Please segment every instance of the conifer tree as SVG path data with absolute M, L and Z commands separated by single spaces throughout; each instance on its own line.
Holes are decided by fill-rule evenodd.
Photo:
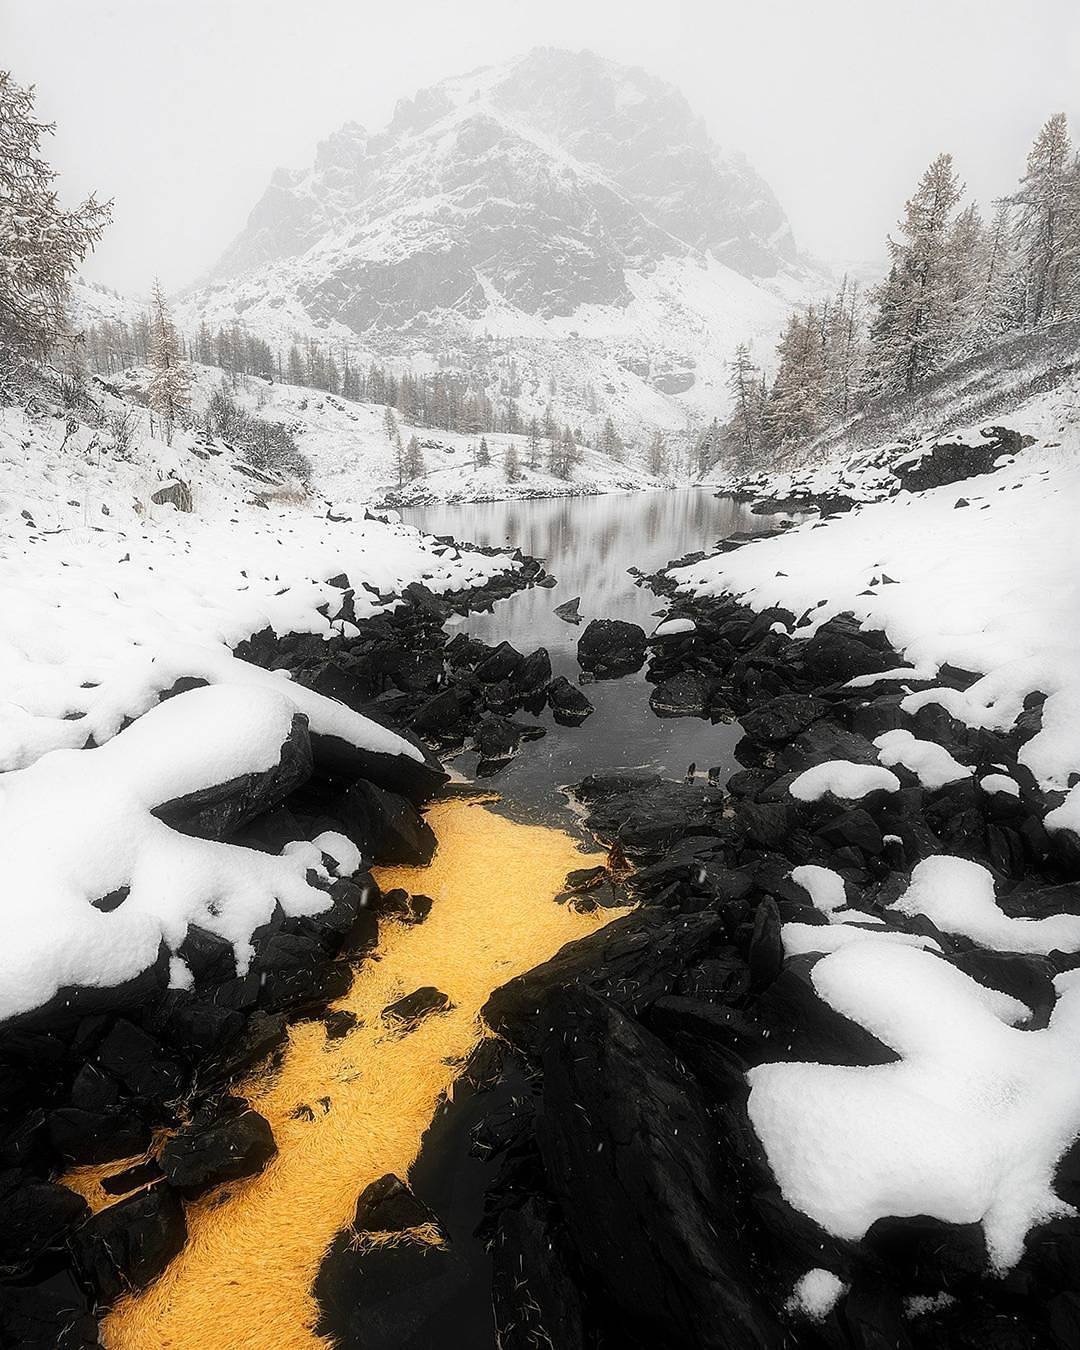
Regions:
M 77 268 L 98 241 L 111 217 L 111 203 L 98 203 L 93 195 L 72 211 L 61 210 L 53 186 L 56 174 L 40 154 L 42 137 L 53 133 L 54 126 L 36 121 L 34 114 L 34 89 L 18 86 L 8 72 L 0 70 L 0 345 L 26 354 L 45 355 L 69 336 L 65 307 L 71 280 Z
M 663 433 L 659 428 L 654 431 L 648 450 L 647 461 L 649 472 L 656 477 L 663 477 L 667 473 L 668 463 L 668 447 Z
M 417 437 L 414 433 L 410 438 L 405 451 L 404 468 L 405 477 L 410 481 L 414 481 L 425 474 L 425 466 L 421 447 Z
M 518 452 L 515 445 L 511 442 L 506 451 L 504 457 L 504 472 L 507 482 L 514 483 L 521 479 L 521 467 Z
M 733 460 L 742 467 L 748 468 L 754 465 L 761 447 L 763 411 L 762 400 L 761 372 L 751 359 L 748 347 L 743 343 L 736 347 L 732 361 L 728 385 L 732 400 L 732 413 L 725 427 L 724 444 Z M 699 464 L 701 455 L 699 446 Z
M 944 362 L 954 333 L 954 268 L 956 259 L 951 247 L 955 211 L 963 193 L 949 154 L 941 154 L 926 169 L 912 197 L 908 200 L 899 226 L 900 238 L 887 240 L 891 263 L 889 276 L 874 293 L 880 312 L 871 333 L 874 380 L 881 392 L 912 391 Z
M 180 341 L 159 282 L 155 280 L 150 309 L 150 341 L 148 357 L 151 371 L 148 393 L 149 404 L 165 424 L 167 440 L 171 441 L 175 423 L 189 407 L 191 372 L 182 359 Z
M 537 417 L 531 416 L 528 431 L 528 467 L 534 471 L 539 468 L 541 451 L 539 423 Z
M 807 310 L 792 313 L 777 348 L 779 361 L 776 377 L 762 413 L 763 437 L 773 449 L 810 440 L 820 428 L 826 388 L 826 373 L 821 326 L 817 311 L 811 306 Z
M 475 456 L 475 463 L 477 466 L 484 467 L 490 464 L 491 459 L 489 446 L 485 436 L 481 435 Z
M 1021 261 L 1025 322 L 1031 326 L 1054 317 L 1068 308 L 1067 286 L 1071 266 L 1080 248 L 1080 194 L 1077 190 L 1077 167 L 1064 112 L 1050 117 L 1040 131 L 1028 155 L 1026 171 L 1013 201 L 1017 209 L 1017 243 Z

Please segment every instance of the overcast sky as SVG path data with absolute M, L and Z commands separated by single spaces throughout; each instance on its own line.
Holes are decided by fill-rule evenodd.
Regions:
M 693 0 L 381 0 L 0 0 L 0 60 L 22 83 L 36 83 L 40 114 L 59 125 L 49 148 L 65 200 L 94 189 L 115 199 L 115 220 L 87 272 L 120 290 L 144 291 L 155 272 L 171 290 L 195 280 L 239 230 L 275 166 L 307 164 L 317 141 L 348 119 L 376 130 L 386 122 L 397 99 L 441 78 L 510 57 L 535 45 L 589 47 L 612 59 L 643 66 L 678 85 L 724 147 L 742 149 L 773 187 L 788 213 L 800 246 L 829 261 L 876 258 L 910 187 L 934 153 L 951 149 L 973 194 L 984 202 L 1012 187 L 1034 132 L 1049 113 L 1064 108 L 1080 135 L 1080 2 L 1074 0 Z

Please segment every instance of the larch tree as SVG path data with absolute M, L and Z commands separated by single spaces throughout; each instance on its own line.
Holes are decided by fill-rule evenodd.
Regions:
M 519 455 L 515 444 L 511 443 L 506 450 L 504 457 L 504 472 L 506 480 L 511 483 L 519 482 L 521 475 L 521 467 Z
M 732 399 L 732 412 L 724 428 L 723 444 L 734 461 L 742 467 L 749 468 L 754 464 L 761 443 L 763 410 L 761 392 L 761 372 L 751 359 L 749 348 L 744 344 L 738 344 L 731 362 L 728 386 Z M 720 444 L 709 447 L 719 454 Z
M 1080 194 L 1077 187 L 1077 167 L 1065 113 L 1058 113 L 1049 118 L 1040 131 L 1027 157 L 1026 172 L 1012 201 L 1017 209 L 1017 246 L 1021 261 L 1024 302 L 1024 321 L 1031 326 L 1059 315 L 1066 307 L 1066 283 L 1080 244 Z
M 941 154 L 930 164 L 906 205 L 899 227 L 899 238 L 887 240 L 891 264 L 888 278 L 875 290 L 879 316 L 871 331 L 874 378 L 881 392 L 912 391 L 944 362 L 954 330 L 954 300 L 952 235 L 955 213 L 963 192 L 950 154 Z
M 647 457 L 647 464 L 649 472 L 655 477 L 665 477 L 668 470 L 668 446 L 663 432 L 658 428 L 654 432 L 648 448 Z
M 537 417 L 531 416 L 528 428 L 528 455 L 527 462 L 529 469 L 535 471 L 540 467 L 541 453 L 541 439 L 539 423 Z
M 811 439 L 820 428 L 826 388 L 826 371 L 821 319 L 813 306 L 791 315 L 777 348 L 778 360 L 777 373 L 762 413 L 763 440 L 772 448 L 782 448 Z
M 405 477 L 411 482 L 423 476 L 426 470 L 422 451 L 418 437 L 414 433 L 410 438 L 406 447 L 404 461 L 404 469 Z
M 148 357 L 151 373 L 148 389 L 148 403 L 165 425 L 167 440 L 171 440 L 176 423 L 188 409 L 190 401 L 191 370 L 184 360 L 180 339 L 159 282 L 155 280 L 149 315 L 150 332 Z
M 475 465 L 483 467 L 490 465 L 491 461 L 490 449 L 486 437 L 482 435 L 477 448 L 475 456 Z
M 92 195 L 73 211 L 62 210 L 52 185 L 57 175 L 41 156 L 41 140 L 55 131 L 53 125 L 37 121 L 34 115 L 34 89 L 19 86 L 7 71 L 0 71 L 0 345 L 23 355 L 44 356 L 70 337 L 65 310 L 72 276 L 100 238 L 111 217 L 111 203 L 100 203 Z

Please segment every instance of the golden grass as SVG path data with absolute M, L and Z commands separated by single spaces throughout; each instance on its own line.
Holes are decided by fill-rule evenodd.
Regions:
M 511 822 L 475 800 L 437 803 L 427 816 L 441 842 L 430 867 L 382 869 L 377 878 L 384 888 L 399 886 L 434 897 L 432 912 L 420 926 L 383 925 L 378 953 L 362 965 L 348 995 L 336 1005 L 357 1014 L 360 1024 L 340 1040 L 327 1041 L 322 1023 L 302 1023 L 293 1028 L 281 1070 L 271 1078 L 246 1084 L 245 1095 L 271 1122 L 280 1151 L 263 1174 L 188 1206 L 189 1244 L 153 1286 L 116 1307 L 102 1325 L 107 1350 L 326 1350 L 327 1342 L 312 1331 L 318 1312 L 310 1291 L 327 1246 L 352 1219 L 357 1197 L 367 1184 L 389 1171 L 406 1177 L 441 1097 L 447 1092 L 471 1049 L 485 1033 L 477 1014 L 492 990 L 613 917 L 612 911 L 584 916 L 553 902 L 569 869 L 604 860 L 602 855 L 583 855 L 572 838 L 559 830 Z M 382 1007 L 426 984 L 448 993 L 453 1010 L 428 1017 L 411 1033 L 392 1032 L 380 1021 Z M 295 1114 L 301 1105 L 315 1112 L 314 1121 Z

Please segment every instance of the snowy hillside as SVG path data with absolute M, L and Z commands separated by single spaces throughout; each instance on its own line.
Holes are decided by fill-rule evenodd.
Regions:
M 662 487 L 663 481 L 651 475 L 641 463 L 642 453 L 627 450 L 624 464 L 586 446 L 578 447 L 579 460 L 567 480 L 547 471 L 547 441 L 540 446 L 539 468 L 528 467 L 528 437 L 490 432 L 484 439 L 491 459 L 486 465 L 475 462 L 481 437 L 399 423 L 403 443 L 415 435 L 420 445 L 423 472 L 416 479 L 399 484 L 395 448 L 387 436 L 384 406 L 356 402 L 318 390 L 250 377 L 227 381 L 219 369 L 193 364 L 192 411 L 197 418 L 204 414 L 215 391 L 226 388 L 231 398 L 253 416 L 285 426 L 312 467 L 311 487 L 338 507 L 497 500 L 523 497 L 580 495 Z M 121 375 L 117 385 L 133 397 L 143 396 L 149 372 L 135 368 Z M 513 445 L 520 465 L 512 482 L 507 476 L 507 453 Z
M 736 342 L 755 338 L 769 350 L 791 302 L 823 288 L 822 274 L 799 259 L 784 215 L 768 187 L 739 156 L 721 153 L 678 92 L 638 70 L 624 69 L 591 55 L 543 49 L 508 64 L 444 82 L 400 103 L 388 128 L 376 135 L 349 124 L 320 145 L 315 164 L 305 172 L 280 170 L 205 285 L 187 295 L 181 308 L 182 327 L 242 325 L 281 348 L 310 336 L 399 368 L 487 373 L 515 364 L 524 409 L 541 410 L 550 397 L 566 421 L 598 401 L 628 436 L 648 425 L 682 429 L 725 405 L 724 363 Z

